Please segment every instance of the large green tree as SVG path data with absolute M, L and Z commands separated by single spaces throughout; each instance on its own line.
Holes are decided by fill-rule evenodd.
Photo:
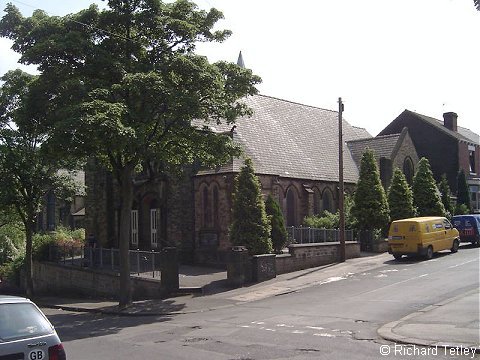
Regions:
M 212 30 L 223 14 L 215 9 L 204 11 L 188 0 L 165 3 L 159 0 L 109 0 L 107 9 L 101 10 L 94 5 L 78 13 L 60 17 L 49 16 L 39 9 L 25 19 L 13 5 L 7 5 L 6 14 L 0 22 L 0 34 L 13 40 L 13 49 L 21 54 L 20 62 L 37 65 L 40 72 L 37 89 L 47 97 L 49 102 L 45 109 L 47 121 L 54 124 L 50 146 L 60 152 L 94 156 L 112 172 L 118 184 L 122 201 L 120 213 L 120 286 L 119 305 L 125 307 L 131 302 L 129 251 L 129 228 L 134 187 L 133 179 L 146 163 L 155 171 L 154 163 L 163 169 L 174 169 L 197 160 L 206 165 L 222 164 L 240 153 L 229 136 L 212 131 L 208 124 L 233 123 L 237 117 L 250 114 L 250 109 L 238 99 L 256 93 L 255 85 L 261 80 L 250 71 L 232 63 L 220 62 L 211 65 L 207 59 L 194 53 L 197 42 L 223 41 L 230 35 L 230 31 Z
M 230 239 L 233 244 L 239 246 L 246 246 L 250 254 L 254 255 L 259 254 L 272 253 L 272 242 L 270 238 L 271 226 L 265 208 L 265 204 L 261 190 L 261 185 L 259 179 L 255 174 L 252 160 L 247 158 L 244 165 L 235 179 L 234 184 L 232 211 L 232 220 L 230 228 Z
M 415 216 L 415 210 L 413 206 L 413 197 L 412 192 L 404 174 L 399 168 L 395 168 L 391 183 L 388 192 L 388 200 L 390 213 L 390 217 L 391 221 L 400 219 L 409 218 Z
M 379 171 L 375 159 L 374 152 L 370 149 L 366 149 L 361 159 L 360 174 L 356 189 L 354 196 L 354 204 L 352 210 L 352 215 L 356 218 L 359 229 L 364 230 L 385 229 L 389 222 L 389 210 L 388 203 L 384 188 L 381 183 Z
M 75 185 L 67 173 L 58 171 L 72 165 L 65 159 L 50 151 L 45 145 L 48 138 L 48 128 L 43 124 L 42 111 L 38 111 L 38 100 L 35 93 L 30 90 L 39 78 L 17 70 L 5 74 L 0 80 L 4 83 L 0 89 L 0 206 L 5 212 L 13 208 L 23 225 L 26 238 L 25 263 L 25 276 L 26 292 L 28 296 L 33 296 L 32 267 L 32 244 L 38 214 L 41 210 L 47 192 L 52 191 L 63 194 L 69 193 L 73 194 Z
M 418 164 L 417 170 L 413 180 L 413 192 L 414 204 L 417 210 L 417 216 L 445 216 L 445 209 L 442 203 L 439 190 L 438 189 L 431 170 L 429 161 L 425 158 L 421 158 Z
M 287 241 L 287 234 L 284 217 L 281 209 L 278 203 L 271 194 L 269 194 L 265 203 L 266 211 L 267 215 L 270 217 L 271 233 L 271 238 L 274 250 L 279 253 L 285 246 Z

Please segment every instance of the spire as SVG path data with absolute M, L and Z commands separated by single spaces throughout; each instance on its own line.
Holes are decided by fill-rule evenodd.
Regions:
M 245 68 L 244 60 L 243 59 L 242 52 L 240 51 L 237 62 L 237 65 L 243 68 Z

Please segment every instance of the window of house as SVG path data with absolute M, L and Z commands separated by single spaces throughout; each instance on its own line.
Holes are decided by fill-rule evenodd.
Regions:
M 213 225 L 216 229 L 219 225 L 219 195 L 217 186 L 214 186 L 213 189 Z
M 134 246 L 138 246 L 138 210 L 131 210 L 131 244 Z
M 327 189 L 325 189 L 323 193 L 322 200 L 322 207 L 323 211 L 328 211 L 332 213 L 334 212 L 333 200 L 333 196 L 331 190 Z
M 287 206 L 287 226 L 294 226 L 296 225 L 295 221 L 296 203 L 296 199 L 294 190 L 291 187 L 287 192 L 286 200 Z
M 475 147 L 470 145 L 469 144 L 468 150 L 469 148 L 469 157 L 470 173 L 475 174 L 476 174 L 475 153 Z
M 315 188 L 314 190 L 313 201 L 314 201 L 313 208 L 313 214 L 316 215 L 321 215 L 322 210 L 321 209 L 321 198 L 319 190 Z
M 405 176 L 408 183 L 409 184 L 411 185 L 413 181 L 414 173 L 414 168 L 412 159 L 410 157 L 406 157 L 403 164 L 403 172 Z
M 56 204 L 56 200 L 53 191 L 49 191 L 47 197 L 47 229 L 50 230 L 55 230 L 55 222 Z
M 161 211 L 158 205 L 157 201 L 153 200 L 150 206 L 150 231 L 151 237 L 150 235 L 151 247 L 153 248 L 157 248 L 158 246 L 159 237 L 160 233 L 161 223 L 160 221 Z
M 205 186 L 203 190 L 202 198 L 203 218 L 203 227 L 205 228 L 209 226 L 209 213 L 210 209 L 209 202 L 209 197 L 208 188 Z

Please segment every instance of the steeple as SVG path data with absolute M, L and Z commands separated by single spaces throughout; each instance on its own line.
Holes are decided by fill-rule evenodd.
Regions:
M 240 50 L 237 62 L 237 65 L 243 68 L 245 68 L 244 60 L 243 59 L 242 53 Z

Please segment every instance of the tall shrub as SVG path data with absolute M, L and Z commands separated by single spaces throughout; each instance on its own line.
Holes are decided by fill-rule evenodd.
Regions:
M 442 205 L 443 203 L 446 213 L 446 215 L 449 217 L 454 214 L 454 210 L 451 199 L 451 192 L 446 175 L 447 174 L 443 174 L 440 182 L 438 186 L 439 192 L 440 190 Z
M 356 218 L 359 229 L 364 230 L 385 229 L 389 222 L 389 211 L 387 199 L 384 188 L 381 183 L 379 171 L 375 159 L 373 151 L 367 148 L 362 157 L 360 171 L 360 175 L 354 197 L 354 204 L 352 210 L 352 215 Z
M 271 231 L 271 237 L 273 248 L 275 252 L 279 252 L 285 247 L 287 240 L 287 233 L 284 219 L 282 211 L 278 203 L 270 193 L 265 204 L 266 208 L 266 212 L 270 219 Z
M 247 158 L 240 172 L 236 177 L 234 183 L 234 187 L 232 213 L 232 223 L 230 227 L 230 239 L 232 244 L 246 246 L 250 254 L 263 254 L 272 252 L 272 242 L 270 238 L 270 224 L 265 209 L 265 205 L 261 191 L 260 181 L 255 174 L 252 160 Z
M 457 197 L 456 212 L 457 214 L 462 213 L 467 213 L 471 212 L 469 193 L 469 190 L 467 180 L 464 171 L 460 170 L 457 176 Z
M 401 170 L 397 168 L 395 168 L 390 187 L 388 193 L 388 200 L 390 213 L 390 217 L 391 221 L 401 219 L 413 217 L 415 214 L 413 203 L 413 197 L 412 192 L 408 184 L 405 176 Z
M 445 216 L 445 210 L 440 197 L 440 193 L 435 183 L 428 159 L 424 158 L 421 158 L 418 164 L 418 168 L 413 181 L 413 190 L 414 204 L 417 210 L 418 216 Z

